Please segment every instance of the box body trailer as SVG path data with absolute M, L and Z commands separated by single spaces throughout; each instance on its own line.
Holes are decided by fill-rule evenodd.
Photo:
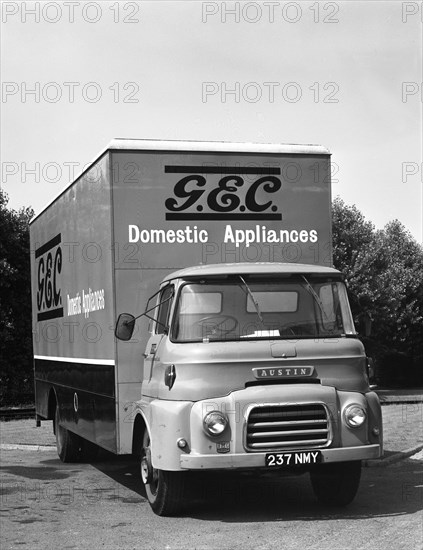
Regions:
M 379 457 L 382 450 L 382 427 L 379 401 L 369 388 L 364 350 L 353 325 L 342 275 L 332 268 L 331 229 L 330 153 L 323 147 L 311 146 L 129 140 L 114 140 L 79 178 L 30 223 L 36 411 L 38 420 L 53 419 L 59 455 L 63 461 L 90 459 L 99 446 L 117 454 L 134 454 L 140 459 L 142 477 L 150 503 L 157 514 L 176 512 L 188 471 L 245 469 L 257 471 L 309 470 L 317 497 L 342 504 L 352 499 L 358 485 L 360 460 Z M 354 480 L 342 495 L 329 490 L 335 479 Z

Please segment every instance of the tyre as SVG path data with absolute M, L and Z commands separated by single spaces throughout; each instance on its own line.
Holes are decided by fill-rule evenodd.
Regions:
M 361 461 L 348 462 L 328 464 L 323 464 L 310 471 L 311 484 L 315 495 L 320 503 L 329 506 L 346 506 L 352 502 L 357 492 L 359 486 L 361 474 Z
M 152 468 L 150 438 L 146 429 L 143 438 L 143 442 L 141 454 L 141 477 L 145 487 L 147 498 L 152 509 L 158 516 L 168 516 L 175 515 L 182 507 L 184 495 L 185 477 L 185 472 L 172 472 Z
M 60 425 L 59 407 L 56 407 L 54 422 L 54 431 L 56 438 L 57 451 L 60 458 L 63 462 L 91 462 L 95 460 L 99 451 L 99 447 L 95 444 L 71 432 Z
M 56 438 L 56 443 L 58 455 L 62 462 L 77 462 L 80 458 L 81 438 L 60 425 L 59 407 L 56 405 L 54 424 L 54 430 Z

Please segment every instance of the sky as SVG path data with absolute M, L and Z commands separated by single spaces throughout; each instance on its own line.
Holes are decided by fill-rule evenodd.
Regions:
M 378 228 L 398 218 L 417 240 L 422 243 L 423 177 L 422 150 L 422 3 L 391 0 L 328 2 L 230 2 L 172 1 L 136 2 L 124 1 L 2 2 L 1 65 L 1 187 L 8 193 L 12 209 L 31 205 L 37 214 L 116 137 L 272 143 L 320 144 L 332 151 L 332 194 L 355 206 Z

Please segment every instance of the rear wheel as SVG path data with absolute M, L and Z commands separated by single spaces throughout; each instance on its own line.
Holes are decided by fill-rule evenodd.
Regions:
M 58 455 L 62 462 L 77 462 L 80 457 L 81 438 L 60 425 L 59 407 L 56 405 L 54 427 Z
M 330 506 L 345 506 L 352 502 L 357 492 L 359 486 L 361 474 L 361 461 L 327 464 L 323 464 L 318 466 L 310 472 L 311 481 L 314 493 L 320 503 Z
M 60 424 L 59 406 L 57 406 L 55 411 L 54 426 L 54 431 L 56 438 L 57 451 L 60 459 L 64 462 L 91 462 L 95 460 L 99 451 L 99 447 L 95 444 L 71 432 L 62 426 Z
M 141 454 L 141 477 L 144 484 L 149 503 L 152 509 L 157 515 L 164 516 L 174 515 L 181 509 L 184 493 L 185 472 L 174 472 L 161 470 L 153 468 L 151 458 L 151 452 L 150 437 L 146 429 L 143 438 L 143 442 Z

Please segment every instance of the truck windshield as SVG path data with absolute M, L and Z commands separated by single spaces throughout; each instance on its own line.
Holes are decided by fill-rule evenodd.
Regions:
M 339 281 L 306 278 L 290 281 L 251 281 L 247 284 L 243 278 L 235 278 L 231 280 L 203 282 L 188 282 L 182 286 L 178 296 L 171 334 L 172 340 L 176 342 L 241 341 L 256 339 L 280 339 L 329 338 L 355 335 L 355 331 L 344 284 Z

